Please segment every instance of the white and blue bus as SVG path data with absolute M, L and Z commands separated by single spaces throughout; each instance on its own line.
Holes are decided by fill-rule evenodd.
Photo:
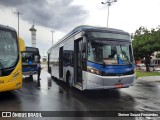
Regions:
M 75 87 L 81 90 L 98 89 L 126 88 L 127 88 L 133 84 L 135 77 L 134 66 L 135 68 L 133 53 L 131 40 L 131 36 L 126 32 L 122 30 L 117 29 L 100 27 L 86 26 L 79 26 L 74 29 L 68 34 L 54 45 L 48 50 L 48 71 L 52 77 L 66 82 L 70 86 Z
M 22 73 L 25 77 L 25 75 L 29 75 L 31 79 L 32 77 L 33 79 L 33 75 L 36 74 L 37 74 L 37 65 L 40 60 L 40 56 L 39 49 L 34 47 L 30 47 L 26 46 L 26 51 L 23 51 L 22 54 Z

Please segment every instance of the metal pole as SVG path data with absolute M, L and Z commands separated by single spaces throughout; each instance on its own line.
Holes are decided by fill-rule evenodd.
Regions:
M 108 5 L 108 9 L 107 22 L 107 26 L 108 28 L 109 16 L 109 8 L 112 4 L 113 2 L 117 2 L 117 0 L 114 0 L 110 1 L 112 0 L 107 0 L 107 2 L 101 2 L 101 4 L 107 4 Z
M 55 31 L 51 31 L 52 35 L 52 46 L 53 44 L 53 32 Z
M 22 13 L 18 12 L 13 12 L 18 15 L 18 38 L 19 36 L 19 15 L 22 15 Z
M 18 11 L 18 38 L 19 36 L 19 15 L 20 13 Z
M 109 4 L 108 7 L 108 11 L 107 22 L 107 26 L 108 28 L 109 16 Z
M 52 33 L 52 46 L 53 44 L 53 31 Z

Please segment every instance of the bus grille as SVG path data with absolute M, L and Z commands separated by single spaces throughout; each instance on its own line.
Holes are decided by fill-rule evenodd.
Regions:
M 103 71 L 103 76 L 117 76 L 130 75 L 134 74 L 134 70 L 130 71 L 123 73 L 104 73 Z

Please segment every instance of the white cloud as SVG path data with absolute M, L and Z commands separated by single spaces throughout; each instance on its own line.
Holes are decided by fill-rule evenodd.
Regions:
M 144 26 L 150 29 L 151 28 L 156 28 L 159 24 L 160 26 L 160 18 L 159 14 L 160 8 L 160 0 L 118 0 L 117 2 L 112 5 L 111 4 L 110 10 L 109 23 L 109 27 L 117 28 L 122 29 L 131 33 L 132 33 L 141 26 Z M 54 43 L 56 42 L 64 36 L 64 35 L 68 33 L 63 31 L 65 30 L 57 29 L 59 30 L 55 29 L 54 28 L 55 23 L 59 20 L 58 18 L 54 19 L 53 23 L 47 20 L 48 19 L 43 19 L 42 23 L 48 24 L 50 25 L 48 28 L 43 26 L 44 27 L 40 26 L 38 22 L 42 20 L 37 20 L 38 18 L 33 17 L 32 13 L 29 14 L 26 9 L 25 9 L 22 16 L 20 16 L 20 36 L 25 40 L 26 44 L 30 46 L 31 42 L 31 34 L 29 30 L 29 29 L 32 25 L 33 18 L 35 21 L 35 27 L 37 30 L 37 47 L 39 47 L 42 54 L 48 50 L 52 43 L 52 37 L 51 30 L 55 30 L 54 37 Z M 70 15 L 74 14 L 76 17 L 76 13 L 78 15 L 82 15 L 82 17 L 84 13 L 85 15 L 88 15 L 83 18 L 83 20 L 77 21 L 73 24 L 69 24 L 69 26 L 65 24 L 61 25 L 59 22 L 58 25 L 65 28 L 68 32 L 74 28 L 72 27 L 77 27 L 74 25 L 79 25 L 84 24 L 100 26 L 106 26 L 107 24 L 107 5 L 102 5 L 101 2 L 105 2 L 105 0 L 74 0 L 71 4 L 71 5 L 80 6 L 80 13 L 82 9 L 82 14 L 69 9 L 70 10 L 69 14 L 66 10 L 65 14 L 66 13 Z M 3 6 L 3 7 L 4 8 L 0 9 L 1 20 L 0 18 L 0 23 L 4 25 L 8 25 L 16 29 L 17 31 L 17 16 L 12 12 L 15 12 L 16 8 L 12 7 Z M 63 16 L 59 17 L 65 21 L 66 20 L 66 16 L 61 15 Z M 50 4 L 54 5 L 52 0 L 47 0 Z M 73 23 L 71 15 L 71 18 L 69 22 L 67 18 L 67 22 Z M 28 15 L 27 20 L 21 19 L 26 17 L 26 13 Z M 68 0 L 67 3 L 68 4 L 73 0 Z M 87 11 L 88 14 L 85 14 L 83 10 Z M 47 14 L 50 15 L 49 18 L 52 18 L 52 14 Z M 60 11 L 57 11 L 61 13 L 61 9 L 57 9 Z M 52 9 L 56 12 L 57 12 L 54 8 Z M 37 10 L 39 10 L 36 8 L 32 8 Z M 7 2 L 4 4 L 7 5 Z M 55 5 L 57 3 L 55 2 L 54 2 Z M 51 8 L 51 6 L 48 7 Z M 38 6 L 33 6 L 36 7 Z M 49 23 L 44 23 L 47 22 Z

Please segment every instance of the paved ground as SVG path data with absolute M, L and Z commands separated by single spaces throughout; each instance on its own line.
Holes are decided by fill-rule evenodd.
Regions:
M 51 79 L 49 74 L 47 72 L 44 68 L 41 75 L 41 87 L 37 88 L 36 76 L 34 76 L 34 80 L 32 81 L 26 78 L 23 83 L 23 88 L 19 90 L 8 92 L 0 93 L 0 111 L 152 111 L 157 114 L 160 109 L 160 81 L 159 77 L 154 77 L 140 78 L 136 80 L 134 86 L 127 88 L 115 90 L 106 90 L 90 91 L 82 92 L 76 89 L 70 89 L 65 83 L 57 81 Z M 77 118 L 55 117 L 54 120 L 62 120 L 60 119 L 67 120 L 75 119 L 80 120 L 88 119 L 86 120 L 102 120 L 100 119 L 109 120 L 156 120 L 160 119 L 160 118 L 144 118 L 140 117 L 132 118 L 123 117 L 119 118 L 111 118 L 83 117 Z M 52 118 L 42 118 L 45 119 L 54 119 Z M 22 118 L 25 119 L 30 119 L 28 118 Z M 39 118 L 36 119 L 39 120 Z
M 139 80 L 143 80 L 153 82 L 160 82 L 160 76 L 149 76 L 145 77 L 141 77 L 137 79 Z

